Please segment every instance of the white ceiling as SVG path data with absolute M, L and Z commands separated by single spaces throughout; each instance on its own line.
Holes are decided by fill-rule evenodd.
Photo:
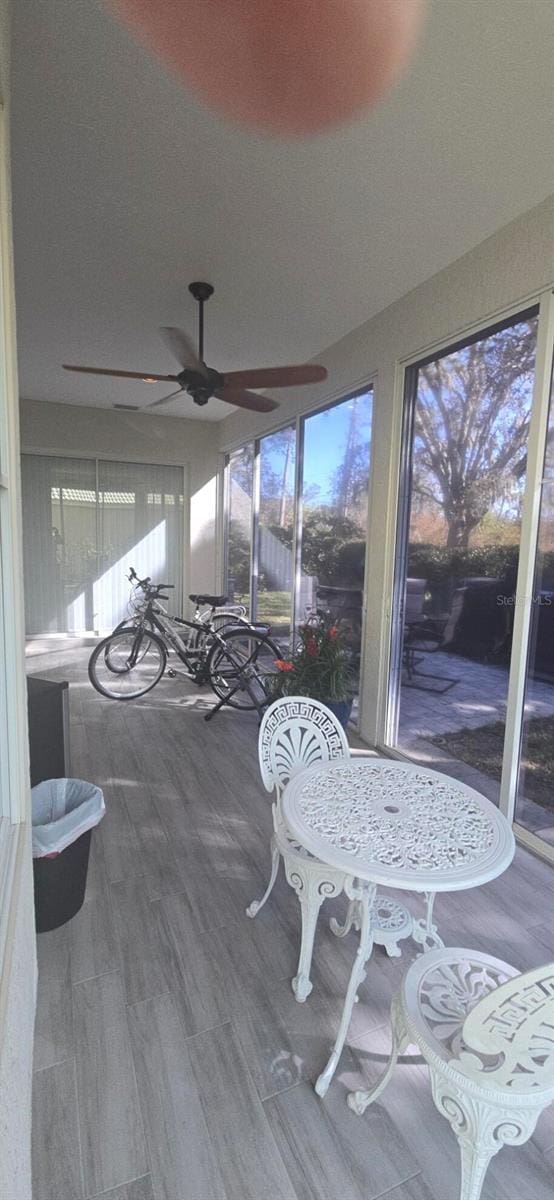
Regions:
M 206 278 L 217 287 L 207 309 L 206 356 L 211 365 L 224 369 L 302 361 L 313 356 L 554 190 L 553 111 L 554 5 L 545 0 L 434 0 L 423 46 L 408 78 L 372 115 L 335 135 L 286 145 L 234 130 L 200 109 L 168 74 L 114 23 L 99 0 L 27 0 L 15 5 L 13 130 L 15 242 L 21 394 L 27 398 L 108 407 L 114 402 L 143 404 L 170 389 L 68 376 L 60 362 L 170 372 L 176 367 L 156 333 L 160 324 L 180 324 L 195 332 L 195 308 L 186 288 L 190 280 Z M 229 414 L 229 407 L 213 399 L 204 409 L 182 397 L 157 412 L 218 420 Z

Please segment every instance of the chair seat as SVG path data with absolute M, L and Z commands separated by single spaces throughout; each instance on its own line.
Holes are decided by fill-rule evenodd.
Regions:
M 462 1037 L 463 1024 L 470 1011 L 490 992 L 521 973 L 514 967 L 492 956 L 475 951 L 446 947 L 424 954 L 413 963 L 405 977 L 402 992 L 408 1031 L 424 1055 L 427 1050 L 431 1058 L 436 1056 L 446 1062 L 459 1057 L 460 1051 L 466 1049 Z

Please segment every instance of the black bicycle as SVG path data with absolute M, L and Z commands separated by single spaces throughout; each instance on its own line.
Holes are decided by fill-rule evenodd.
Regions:
M 199 685 L 209 683 L 220 701 L 206 716 L 207 721 L 225 704 L 241 709 L 256 709 L 260 714 L 272 695 L 271 677 L 276 673 L 275 661 L 280 655 L 280 649 L 269 636 L 267 626 L 255 626 L 237 614 L 225 613 L 223 627 L 210 626 L 204 619 L 188 621 L 181 617 L 169 616 L 162 602 L 170 599 L 164 593 L 173 585 L 152 583 L 150 579 L 139 580 L 132 568 L 130 577 L 140 589 L 143 599 L 132 616 L 96 646 L 89 661 L 89 679 L 99 693 L 110 699 L 132 700 L 144 695 L 155 687 L 165 673 L 177 674 L 168 664 L 169 653 L 173 652 L 188 674 Z M 213 610 L 226 598 L 197 593 L 192 598 L 197 605 L 207 603 Z

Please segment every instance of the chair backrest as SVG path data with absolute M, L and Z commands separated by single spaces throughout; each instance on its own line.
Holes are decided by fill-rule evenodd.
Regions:
M 409 577 L 406 580 L 404 611 L 404 618 L 406 624 L 423 616 L 423 611 L 427 586 L 427 580 Z
M 349 756 L 349 747 L 345 732 L 334 714 L 322 702 L 302 696 L 281 697 L 268 707 L 263 716 L 259 732 L 258 744 L 259 762 L 262 780 L 267 791 L 277 790 L 278 795 L 293 774 L 314 764 Z
M 462 611 L 464 605 L 467 588 L 458 588 L 453 593 L 450 611 L 445 625 L 443 630 L 442 641 L 442 646 L 447 646 L 454 641 L 457 627 Z
M 478 1002 L 465 1019 L 462 1034 L 462 1046 L 457 1064 L 464 1074 L 476 1080 L 482 1085 L 505 1090 L 509 1094 L 530 1096 L 534 1093 L 554 1092 L 554 962 L 509 979 Z

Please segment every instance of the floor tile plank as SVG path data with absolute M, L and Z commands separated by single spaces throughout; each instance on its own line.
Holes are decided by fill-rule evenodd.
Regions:
M 73 1015 L 72 994 L 67 978 L 44 981 L 38 990 L 35 1023 L 35 1034 L 33 1067 L 35 1071 L 50 1067 L 73 1056 Z
M 113 972 L 78 984 L 74 988 L 75 1040 L 82 1151 L 86 1194 L 91 1196 L 147 1174 L 149 1169 L 130 1048 L 123 989 L 119 973 Z
M 117 1188 L 103 1193 L 97 1197 L 97 1200 L 155 1200 L 152 1185 L 151 1177 L 149 1175 L 125 1184 Z
M 352 1119 L 353 1115 L 347 1107 L 341 1089 L 332 1089 L 323 1103 L 310 1085 L 301 1084 L 265 1102 L 264 1108 L 299 1200 L 371 1200 L 417 1173 L 418 1166 L 386 1111 L 376 1109 L 363 1124 Z
M 215 1153 L 224 1175 L 227 1199 L 239 1197 L 243 1200 L 295 1200 L 295 1192 L 276 1145 L 235 1033 L 229 1024 L 189 1039 L 188 1047 L 193 1070 Z
M 158 951 L 167 986 L 172 991 L 186 1036 L 197 1034 L 222 1023 L 229 1018 L 228 987 L 224 972 L 224 965 L 220 962 L 213 936 L 203 928 L 196 908 L 190 904 L 188 896 L 181 894 L 164 898 L 152 905 Z
M 72 1058 L 34 1074 L 33 1084 L 33 1200 L 80 1200 L 84 1196 L 81 1172 L 75 1064 Z
M 167 994 L 134 1005 L 129 1010 L 129 1021 L 134 1061 L 144 1122 L 148 1143 L 156 1200 L 175 1200 L 182 1195 L 213 1200 L 231 1200 L 223 1182 L 223 1163 L 219 1162 L 211 1141 L 207 1120 L 199 1097 L 188 1049 L 180 1023 L 177 1008 L 172 996 Z
M 161 957 L 155 912 L 148 898 L 144 877 L 139 874 L 134 878 L 110 885 L 116 930 L 118 938 L 122 972 L 127 1005 L 169 990 Z

